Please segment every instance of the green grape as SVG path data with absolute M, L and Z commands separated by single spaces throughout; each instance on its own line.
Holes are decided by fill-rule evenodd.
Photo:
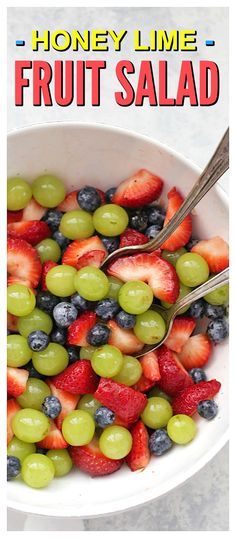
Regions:
M 121 369 L 118 374 L 114 377 L 113 378 L 114 381 L 124 384 L 128 386 L 131 386 L 138 382 L 142 374 L 142 367 L 138 359 L 135 358 L 131 356 L 125 355 L 123 357 L 123 364 Z
M 204 296 L 205 301 L 212 305 L 226 305 L 228 304 L 229 296 L 229 285 L 227 284 L 223 286 L 222 286 L 214 291 L 211 292 Z
M 165 322 L 163 318 L 159 313 L 152 310 L 148 310 L 148 311 L 144 313 L 137 316 L 135 325 L 133 330 L 138 339 L 147 344 L 155 344 L 160 342 L 164 338 L 166 331 L 166 326 Z
M 172 408 L 170 404 L 166 399 L 159 397 L 153 396 L 148 399 L 146 406 L 141 416 L 142 419 L 145 425 L 153 429 L 162 428 L 166 426 L 169 420 L 173 414 Z
M 35 378 L 28 378 L 26 386 L 26 390 L 16 399 L 22 408 L 30 408 L 35 409 L 41 411 L 43 401 L 44 401 L 45 397 L 50 396 L 51 392 L 49 386 L 43 381 L 39 379 Z
M 92 216 L 91 214 L 81 209 L 82 210 L 78 210 L 70 211 L 64 214 L 62 218 L 60 223 L 59 230 L 64 236 L 72 240 L 80 239 L 84 239 L 88 238 L 92 236 L 94 232 L 94 228 Z
M 7 291 L 7 309 L 9 313 L 19 317 L 24 316 L 31 313 L 35 307 L 36 301 L 35 295 L 31 289 L 21 284 L 13 284 L 8 286 Z
M 31 313 L 26 316 L 20 318 L 17 322 L 17 329 L 19 333 L 23 336 L 27 338 L 32 331 L 39 330 L 43 331 L 47 334 L 51 333 L 53 327 L 53 323 L 51 318 L 48 314 L 36 307 Z
M 121 459 L 127 456 L 130 451 L 132 447 L 132 437 L 129 431 L 125 428 L 121 426 L 108 426 L 102 433 L 99 439 L 99 447 L 102 453 L 107 457 L 113 459 Z
M 113 377 L 118 374 L 122 367 L 123 363 L 123 356 L 119 349 L 113 346 L 107 344 L 98 348 L 93 354 L 91 360 L 92 368 L 99 376 L 104 377 L 109 377 L 107 378 Z
M 123 286 L 123 282 L 115 277 L 109 276 L 108 277 L 109 285 L 109 289 L 107 294 L 106 297 L 112 298 L 118 301 L 119 289 L 120 291 L 121 286 Z
M 149 390 L 148 397 L 158 396 L 158 397 L 166 399 L 167 401 L 171 403 L 172 401 L 172 397 L 161 390 L 156 386 Z
M 94 212 L 93 219 L 93 223 L 96 231 L 103 235 L 110 237 L 117 236 L 121 234 L 127 227 L 129 222 L 129 218 L 127 212 L 121 207 L 115 204 L 106 204 L 101 206 Z
M 28 345 L 27 339 L 20 335 L 15 334 L 7 336 L 7 365 L 11 367 L 18 367 L 23 366 L 29 362 L 32 356 L 32 351 Z
M 46 276 L 46 285 L 48 290 L 53 294 L 60 297 L 66 297 L 70 296 L 75 293 L 76 289 L 74 283 L 74 278 L 77 273 L 75 268 L 71 266 L 67 265 L 59 265 L 49 270 Z
M 27 456 L 36 452 L 36 447 L 34 443 L 27 443 L 23 441 L 22 441 L 15 436 L 14 436 L 10 442 L 9 443 L 7 449 L 7 455 L 12 456 L 18 457 L 21 463 L 22 463 Z
M 175 267 L 176 265 L 176 263 L 179 257 L 187 252 L 187 250 L 183 247 L 178 249 L 177 250 L 172 252 L 167 250 L 163 250 L 162 253 L 162 258 L 169 262 L 170 263 Z
M 77 409 L 80 409 L 86 411 L 87 411 L 93 418 L 96 411 L 101 405 L 101 403 L 97 400 L 94 398 L 93 394 L 86 394 L 82 396 L 77 405 Z
M 100 300 L 104 298 L 108 292 L 109 288 L 109 283 L 108 279 L 101 269 L 91 266 L 86 266 L 79 270 L 75 276 L 74 280 L 74 284 L 77 292 L 86 300 L 96 301 Z
M 89 413 L 81 409 L 73 411 L 67 415 L 62 424 L 62 431 L 64 439 L 72 446 L 82 446 L 88 444 L 92 439 L 94 435 L 95 429 L 95 422 L 92 417 Z
M 62 345 L 55 343 L 50 343 L 45 350 L 38 352 L 33 352 L 32 356 L 32 360 L 34 368 L 41 374 L 47 376 L 53 376 L 58 374 L 64 370 L 68 365 L 69 360 L 67 351 Z
M 172 416 L 167 425 L 167 432 L 172 441 L 178 444 L 186 444 L 190 442 L 195 437 L 197 429 L 194 420 L 190 416 L 182 414 Z
M 209 274 L 209 268 L 207 263 L 203 257 L 196 253 L 189 252 L 179 257 L 176 264 L 176 271 L 178 276 L 180 280 L 185 286 L 194 287 L 198 286 L 208 280 Z
M 61 180 L 56 177 L 52 175 L 43 175 L 35 179 L 32 185 L 33 195 L 38 203 L 45 207 L 51 208 L 55 207 L 61 203 L 64 199 L 66 195 L 66 190 L 64 184 Z
M 11 211 L 17 211 L 22 209 L 26 207 L 32 196 L 32 190 L 30 186 L 27 182 L 22 179 L 16 177 L 14 178 L 8 179 L 7 184 L 7 209 Z
M 93 354 L 96 349 L 96 347 L 91 346 L 87 346 L 85 347 L 81 347 L 80 350 L 80 359 L 92 360 L 91 359 Z
M 55 473 L 55 468 L 52 460 L 48 457 L 42 454 L 31 454 L 25 458 L 22 465 L 21 474 L 23 481 L 29 486 L 33 488 L 43 488 L 47 486 L 51 482 L 54 477 Z
M 187 295 L 191 292 L 191 288 L 188 287 L 184 285 L 180 282 L 180 289 L 177 301 L 181 299 Z M 164 308 L 168 309 L 172 307 L 173 305 L 173 304 L 165 302 L 166 301 L 161 301 L 161 304 Z M 182 308 L 179 312 L 178 315 L 183 314 L 190 308 L 190 305 L 186 305 L 188 306 Z
M 59 477 L 67 475 L 70 471 L 73 465 L 72 461 L 67 449 L 52 449 L 47 452 L 47 457 L 52 461 L 55 468 L 55 477 Z
M 41 262 L 43 263 L 50 260 L 56 262 L 60 259 L 61 255 L 61 251 L 60 247 L 56 241 L 52 239 L 48 238 L 47 238 L 38 243 L 35 247 L 40 257 Z
M 130 314 L 141 314 L 147 311 L 150 307 L 153 301 L 153 294 L 152 290 L 149 285 L 141 281 L 131 281 L 124 284 L 120 289 L 118 299 L 121 308 Z
M 50 429 L 50 422 L 48 418 L 41 412 L 34 409 L 27 408 L 19 410 L 14 416 L 11 423 L 13 432 L 18 439 L 27 443 L 35 443 L 41 441 L 48 433 Z

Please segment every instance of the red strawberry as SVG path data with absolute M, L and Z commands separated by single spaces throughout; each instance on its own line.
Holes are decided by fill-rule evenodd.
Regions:
M 150 203 L 157 199 L 160 195 L 163 187 L 163 183 L 162 179 L 145 169 L 141 169 L 127 179 L 121 182 L 116 191 L 112 199 L 112 203 L 128 207 L 140 207 Z
M 101 239 L 97 236 L 94 236 L 87 239 L 73 241 L 66 249 L 63 255 L 62 259 L 62 263 L 68 265 L 72 266 L 78 269 L 87 265 L 95 265 L 99 268 L 107 252 Z M 95 260 L 96 264 L 90 262 L 94 262 Z
M 93 477 L 98 476 L 102 476 L 110 474 L 116 471 L 122 466 L 123 460 L 117 460 L 108 458 L 102 454 L 99 448 L 98 441 L 99 440 L 93 439 L 94 440 L 87 445 L 70 447 L 70 454 L 73 462 L 76 467 L 79 467 L 79 469 Z
M 7 400 L 7 445 L 12 439 L 14 434 L 11 426 L 11 422 L 14 416 L 21 408 L 17 401 L 16 400 L 12 398 Z
M 174 267 L 168 262 L 160 257 L 158 252 L 153 252 L 151 253 L 142 253 L 130 256 L 125 256 L 110 263 L 108 270 L 108 274 L 116 277 L 125 282 L 136 280 L 146 281 L 152 289 L 155 296 L 161 300 L 171 303 L 175 303 L 179 294 L 179 281 Z
M 123 419 L 120 418 L 122 417 L 118 417 L 120 416 L 116 414 L 115 417 L 115 421 L 114 419 L 113 425 L 117 425 L 122 426 L 128 429 L 131 427 L 131 424 Z
M 70 392 L 56 388 L 54 384 L 52 383 L 51 379 L 47 379 L 47 383 L 51 391 L 52 395 L 58 398 L 61 404 L 62 408 L 61 412 L 55 420 L 55 425 L 56 423 L 57 428 L 61 429 L 63 420 L 68 414 L 69 413 L 75 409 L 78 403 L 80 396 L 78 395 L 71 394 Z
M 47 290 L 46 279 L 47 274 L 51 268 L 58 266 L 56 265 L 58 264 L 53 261 L 49 260 L 49 261 L 44 262 L 42 266 L 41 283 L 41 288 L 44 292 L 45 291 Z
M 185 316 L 187 317 L 177 317 L 174 321 L 169 335 L 164 344 L 170 349 L 178 353 L 182 350 L 183 346 L 185 345 L 196 326 L 196 322 L 194 318 Z
M 100 190 L 101 189 L 96 188 L 97 191 L 100 196 L 102 205 L 105 204 L 106 204 L 106 199 L 104 191 Z
M 188 370 L 195 368 L 202 368 L 208 361 L 212 351 L 212 343 L 210 339 L 207 334 L 198 334 L 189 338 L 182 349 L 181 353 L 179 355 L 179 359 L 182 365 Z
M 146 392 L 155 386 L 156 382 L 154 381 L 152 381 L 144 376 L 144 374 L 143 373 L 138 381 L 132 388 L 138 391 L 142 392 Z
M 96 312 L 86 311 L 79 316 L 74 322 L 72 322 L 68 329 L 68 344 L 80 346 L 85 347 L 89 345 L 87 341 L 87 335 L 89 331 L 96 323 Z
M 158 385 L 162 390 L 168 394 L 173 395 L 177 393 L 181 390 L 193 384 L 193 381 L 191 377 L 178 360 L 174 353 L 164 345 L 156 350 L 160 370 L 161 378 L 158 383 Z
M 7 389 L 8 395 L 15 398 L 21 395 L 26 389 L 26 385 L 29 374 L 28 370 L 17 368 L 11 367 L 7 367 Z
M 70 365 L 62 372 L 56 376 L 52 378 L 52 382 L 57 389 L 61 389 L 69 392 L 72 394 L 87 394 L 92 393 L 96 390 L 98 383 L 98 377 L 93 370 L 91 366 L 90 361 L 85 359 L 86 360 L 80 360 Z
M 131 429 L 131 433 L 133 441 L 131 450 L 126 458 L 126 462 L 132 471 L 136 471 L 144 469 L 148 464 L 150 459 L 149 442 L 149 438 L 148 434 L 147 429 L 140 419 Z
M 7 312 L 7 329 L 11 331 L 12 332 L 18 332 L 17 327 L 17 325 L 19 317 L 16 316 Z
M 219 236 L 216 236 L 208 240 L 202 240 L 197 243 L 191 250 L 191 252 L 194 252 L 202 256 L 206 261 L 209 267 L 211 273 L 216 273 L 220 272 L 229 266 L 229 247 L 227 242 Z
M 101 378 L 97 389 L 94 394 L 94 398 L 98 399 L 101 403 L 109 408 L 120 416 L 120 418 L 130 423 L 135 422 L 143 411 L 145 407 L 147 399 L 146 395 L 139 392 L 130 387 L 116 382 L 111 379 Z
M 188 387 L 178 393 L 172 402 L 172 406 L 174 414 L 183 414 L 190 415 L 194 414 L 197 410 L 198 403 L 202 400 L 211 399 L 220 391 L 221 383 L 214 379 L 209 381 L 203 381 Z
M 51 236 L 51 231 L 49 227 L 46 222 L 37 220 L 33 220 L 31 221 L 24 221 L 12 223 L 7 225 L 7 230 L 9 237 L 17 238 L 23 239 L 29 243 L 34 246 L 44 239 L 45 239 Z
M 127 354 L 139 353 L 145 345 L 137 338 L 132 330 L 124 329 L 120 328 L 114 320 L 110 320 L 107 324 L 111 332 L 110 333 L 108 342 L 109 344 L 119 348 L 122 353 Z
M 22 210 L 16 211 L 9 211 L 8 209 L 7 214 L 7 224 L 9 224 L 21 221 L 23 213 L 23 211 Z
M 57 208 L 59 210 L 63 212 L 73 211 L 79 209 L 80 209 L 80 207 L 77 200 L 77 195 L 79 191 L 77 190 L 70 192 L 66 197 L 60 204 Z
M 26 207 L 24 208 L 22 218 L 23 221 L 40 220 L 44 216 L 48 209 L 44 207 L 37 203 L 35 199 L 32 197 L 30 201 Z
M 7 279 L 7 285 L 20 284 L 32 289 L 33 292 L 35 292 L 34 288 L 32 288 L 32 284 L 30 280 L 22 279 L 18 277 L 14 276 L 8 276 Z
M 7 263 L 7 270 L 10 275 L 11 276 L 19 278 L 22 280 L 30 281 L 33 288 L 37 287 L 40 279 L 42 267 L 38 253 L 29 243 L 22 239 L 17 239 L 9 238 L 7 246 L 8 246 Z
M 142 366 L 143 374 L 148 380 L 155 381 L 159 381 L 161 376 L 158 361 L 157 354 L 154 352 L 150 352 L 140 358 L 140 362 Z
M 120 243 L 119 247 L 121 248 L 123 247 L 137 245 L 144 244 L 148 242 L 148 237 L 142 233 L 130 228 L 128 228 L 121 234 L 120 239 Z
M 170 251 L 174 251 L 187 244 L 190 238 L 192 231 L 192 219 L 191 215 L 188 215 L 166 241 L 162 244 L 161 248 L 166 249 Z M 182 204 L 184 199 L 174 186 L 168 194 L 168 205 L 165 219 L 164 226 L 172 219 L 174 215 Z
M 50 450 L 55 449 L 63 449 L 68 447 L 68 443 L 65 440 L 61 432 L 57 427 L 54 421 L 50 421 L 50 430 L 48 434 L 39 442 L 37 444 L 38 447 Z

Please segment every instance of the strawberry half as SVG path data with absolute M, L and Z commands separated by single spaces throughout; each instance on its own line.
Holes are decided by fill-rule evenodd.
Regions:
M 80 397 L 81 396 L 72 394 L 69 392 L 58 388 L 52 383 L 51 379 L 47 379 L 46 381 L 51 391 L 52 395 L 58 398 L 61 404 L 62 408 L 61 412 L 58 416 L 54 421 L 57 427 L 61 430 L 63 420 L 69 413 L 75 409 L 77 405 L 80 398 Z
M 216 273 L 220 272 L 229 266 L 229 247 L 227 242 L 219 236 L 216 236 L 208 240 L 202 240 L 197 243 L 191 250 L 191 252 L 194 252 L 202 256 L 206 261 L 209 267 L 211 273 Z
M 78 240 L 73 241 L 66 249 L 63 255 L 62 259 L 62 263 L 68 265 L 72 266 L 78 269 L 87 265 L 94 265 L 100 267 L 101 264 L 107 253 L 106 249 L 101 239 L 97 235 L 80 241 Z
M 107 324 L 110 330 L 110 333 L 108 342 L 109 344 L 119 348 L 122 353 L 126 354 L 130 354 L 137 353 L 143 349 L 144 345 L 141 341 L 137 338 L 132 330 L 124 329 L 120 328 L 114 320 L 110 320 Z
M 70 192 L 57 208 L 59 210 L 63 212 L 73 211 L 76 210 L 80 209 L 80 207 L 77 200 L 77 195 L 79 191 L 77 190 Z
M 140 232 L 136 230 L 129 228 L 127 228 L 120 236 L 120 243 L 119 247 L 122 248 L 128 246 L 138 245 L 147 243 L 149 240 L 147 236 Z
M 162 249 L 166 249 L 170 251 L 174 251 L 187 244 L 191 236 L 192 230 L 192 219 L 191 215 L 187 215 L 187 216 L 177 228 L 163 244 L 161 247 Z M 164 226 L 171 220 L 184 201 L 184 199 L 174 186 L 169 192 L 168 195 L 168 205 L 166 215 L 164 222 Z
M 140 378 L 136 384 L 132 386 L 132 388 L 138 391 L 142 392 L 146 392 L 156 385 L 156 381 L 152 381 L 144 376 L 144 374 L 142 374 Z
M 7 367 L 7 391 L 8 395 L 15 398 L 21 395 L 26 389 L 26 385 L 29 374 L 28 370 L 26 370 L 21 368 Z
M 174 399 L 171 404 L 173 409 L 174 414 L 185 414 L 190 416 L 196 412 L 198 404 L 201 400 L 211 399 L 220 391 L 221 383 L 214 379 L 209 381 L 203 381 L 186 388 L 179 393 Z
M 188 370 L 195 368 L 200 368 L 204 366 L 208 361 L 210 357 L 212 350 L 212 343 L 210 339 L 207 334 L 198 334 L 189 338 L 178 357 L 182 365 Z
M 147 282 L 152 289 L 154 294 L 159 299 L 171 303 L 175 303 L 179 294 L 179 280 L 174 267 L 168 262 L 160 257 L 158 252 L 154 252 L 150 253 L 142 253 L 131 256 L 125 256 L 110 263 L 107 271 L 109 275 L 114 276 L 125 282 L 136 280 Z
M 52 382 L 57 389 L 61 389 L 69 392 L 76 395 L 93 393 L 96 389 L 98 384 L 98 377 L 93 370 L 89 360 L 83 359 L 85 360 L 79 360 L 74 363 L 70 365 L 62 372 L 56 376 L 52 378 Z
M 157 354 L 154 352 L 150 352 L 140 358 L 140 362 L 142 366 L 143 374 L 147 379 L 155 382 L 159 381 L 161 377 L 160 370 L 158 362 Z
M 49 227 L 46 222 L 37 220 L 33 220 L 31 221 L 24 221 L 12 223 L 7 225 L 7 230 L 9 237 L 17 238 L 23 239 L 29 243 L 34 246 L 44 239 L 45 239 L 51 236 L 51 231 Z
M 45 214 L 47 212 L 47 208 L 44 207 L 37 203 L 35 199 L 32 197 L 30 201 L 27 205 L 23 210 L 22 220 L 24 221 L 41 220 L 41 219 Z
M 132 440 L 133 440 L 131 451 L 129 453 L 126 458 L 126 462 L 132 471 L 143 470 L 148 464 L 150 460 L 149 442 L 149 438 L 147 429 L 140 419 L 131 429 Z
M 108 475 L 120 469 L 124 459 L 117 460 L 108 458 L 102 454 L 99 448 L 98 440 L 94 439 L 87 445 L 70 447 L 70 453 L 73 463 L 77 467 L 82 471 L 89 474 L 92 477 Z
M 8 209 L 7 214 L 7 224 L 9 224 L 21 221 L 22 220 L 23 210 L 15 211 L 9 211 Z
M 48 450 L 55 449 L 60 449 L 67 448 L 68 444 L 65 440 L 61 432 L 57 427 L 55 423 L 51 419 L 50 424 L 50 430 L 48 434 L 39 442 L 37 442 L 37 446 Z
M 187 317 L 177 317 L 174 321 L 169 335 L 164 344 L 170 349 L 178 353 L 182 350 L 183 346 L 185 345 L 196 326 L 196 322 L 194 318 L 185 316 Z
M 32 289 L 32 290 L 35 294 L 35 290 L 36 289 L 32 288 L 32 284 L 30 280 L 22 279 L 18 277 L 14 276 L 8 276 L 7 279 L 7 285 L 20 284 Z
M 12 439 L 14 435 L 11 425 L 12 420 L 14 416 L 21 408 L 17 401 L 14 399 L 12 398 L 7 400 L 7 446 Z
M 161 178 L 153 174 L 145 169 L 141 169 L 127 179 L 121 182 L 116 191 L 112 199 L 112 203 L 127 207 L 136 208 L 150 203 L 157 199 L 160 195 L 162 191 L 163 186 L 163 182 Z
M 101 378 L 97 389 L 94 394 L 94 398 L 98 399 L 101 403 L 109 408 L 120 416 L 120 418 L 130 423 L 136 422 L 143 411 L 147 401 L 147 396 L 127 386 L 116 382 L 111 379 Z
M 174 395 L 185 388 L 193 384 L 193 381 L 191 377 L 182 365 L 178 360 L 174 353 L 164 345 L 156 350 L 156 355 L 157 353 L 161 377 L 157 385 L 165 392 L 170 395 Z
M 31 282 L 31 287 L 35 288 L 38 284 L 40 279 L 42 267 L 39 256 L 37 250 L 24 240 L 22 239 L 17 239 L 9 238 L 7 245 L 8 249 L 7 258 L 7 270 L 10 276 L 14 277 Z
M 100 189 L 96 188 L 97 191 L 99 195 L 101 200 L 101 204 L 104 205 L 102 204 L 106 204 L 106 197 L 104 191 L 103 191 Z
M 87 341 L 87 337 L 88 333 L 92 327 L 96 324 L 96 319 L 97 317 L 95 312 L 90 311 L 86 311 L 79 316 L 74 322 L 72 322 L 68 329 L 68 337 L 67 335 L 68 344 L 80 346 L 85 347 L 89 345 Z
M 44 292 L 45 291 L 47 290 L 46 279 L 47 274 L 49 271 L 49 270 L 58 265 L 56 262 L 50 260 L 45 262 L 44 262 L 42 266 L 41 283 L 41 288 Z

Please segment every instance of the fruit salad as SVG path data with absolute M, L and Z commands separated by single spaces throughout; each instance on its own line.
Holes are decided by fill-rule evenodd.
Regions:
M 178 445 L 191 443 L 197 434 L 196 416 L 209 421 L 217 415 L 218 405 L 214 399 L 221 387 L 220 380 L 208 379 L 204 367 L 214 354 L 214 347 L 228 337 L 228 285 L 223 286 L 187 307 L 176 318 L 169 336 L 158 349 L 142 355 L 143 346 L 159 344 L 166 333 L 165 319 L 152 306 L 158 304 L 167 309 L 191 291 L 228 266 L 228 245 L 222 237 L 198 238 L 192 236 L 192 216 L 188 215 L 174 232 L 157 251 L 125 255 L 103 266 L 108 254 L 121 247 L 147 244 L 169 222 L 184 201 L 178 185 L 168 192 L 167 199 L 161 198 L 163 179 L 143 168 L 116 187 L 112 186 L 105 192 L 88 184 L 67 194 L 63 181 L 52 175 L 41 175 L 30 184 L 18 177 L 8 179 L 8 279 L 7 298 L 8 320 L 7 353 L 7 478 L 22 480 L 31 488 L 41 488 L 50 484 L 54 477 L 62 477 L 71 471 L 72 467 L 93 477 L 111 474 L 126 465 L 132 472 L 145 470 L 151 458 L 158 458 Z

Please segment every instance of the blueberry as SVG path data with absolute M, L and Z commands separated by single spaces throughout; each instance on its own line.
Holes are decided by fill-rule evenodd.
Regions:
M 101 235 L 101 239 L 106 249 L 109 254 L 119 248 L 120 240 L 119 236 L 110 237 L 102 236 Z
M 110 333 L 110 329 L 105 325 L 103 325 L 98 323 L 94 325 L 94 327 L 88 332 L 87 339 L 88 343 L 92 346 L 98 346 L 106 344 L 108 341 Z
M 37 294 L 36 301 L 37 307 L 45 312 L 49 314 L 51 314 L 55 306 L 60 302 L 60 298 L 52 294 L 48 291 L 39 291 Z
M 8 481 L 18 476 L 21 470 L 21 464 L 20 459 L 14 456 L 7 456 L 7 481 Z
M 104 428 L 109 425 L 113 424 L 113 423 L 115 419 L 115 415 L 113 411 L 108 408 L 104 406 L 100 406 L 95 412 L 94 417 L 95 421 L 99 427 Z
M 40 330 L 37 330 L 30 333 L 27 338 L 28 344 L 31 350 L 35 352 L 42 351 L 46 349 L 49 344 L 50 340 L 49 336 L 45 332 Z
M 61 248 L 61 249 L 65 249 L 70 243 L 70 240 L 63 235 L 59 230 L 56 230 L 52 235 L 52 237 L 58 244 Z
M 117 323 L 121 328 L 128 329 L 132 329 L 134 326 L 136 322 L 136 316 L 128 313 L 123 310 L 122 310 L 116 315 L 115 319 Z
M 116 191 L 116 189 L 117 188 L 113 187 L 109 189 L 105 192 L 106 203 L 111 203 L 114 195 Z
M 146 229 L 145 234 L 149 239 L 150 240 L 154 239 L 157 236 L 161 229 L 158 225 L 154 225 L 150 226 Z
M 29 374 L 29 377 L 31 377 L 39 379 L 44 379 L 45 376 L 39 373 L 34 367 L 32 361 L 30 361 L 25 365 L 23 366 L 23 370 L 24 369 L 28 370 Z
M 120 308 L 119 304 L 118 303 L 115 299 L 111 298 L 107 298 L 98 302 L 95 311 L 98 317 L 102 319 L 102 321 L 106 321 L 110 320 L 115 317 L 115 315 L 119 312 Z
M 192 368 L 189 372 L 189 374 L 192 378 L 195 384 L 196 384 L 202 381 L 206 381 L 207 379 L 207 378 L 206 374 L 204 370 L 200 368 Z
M 130 217 L 129 221 L 130 227 L 136 230 L 141 232 L 145 231 L 148 225 L 148 216 L 146 211 L 142 209 L 138 209 L 140 210 L 133 211 L 130 213 Z
M 212 420 L 217 415 L 218 411 L 218 406 L 214 400 L 203 400 L 198 403 L 197 410 L 200 416 L 208 420 Z
M 61 219 L 63 215 L 64 214 L 60 211 L 55 209 L 48 209 L 45 215 L 43 216 L 41 220 L 45 221 L 53 232 L 57 230 L 60 224 Z
M 149 445 L 150 451 L 153 455 L 157 456 L 161 455 L 172 447 L 172 442 L 165 429 L 156 429 L 151 435 L 149 439 Z
M 60 414 L 62 407 L 60 401 L 57 397 L 53 396 L 47 396 L 43 401 L 42 406 L 42 410 L 45 415 L 52 419 L 54 419 Z
M 71 364 L 79 360 L 80 358 L 80 347 L 78 346 L 68 346 L 67 349 L 68 354 L 69 358 L 69 363 Z
M 154 206 L 148 206 L 144 209 L 147 211 L 148 217 L 148 223 L 151 225 L 158 225 L 160 231 L 162 229 L 165 217 L 166 211 L 164 208 L 158 205 L 156 206 L 152 205 Z
M 228 336 L 229 332 L 228 319 L 225 317 L 222 318 L 212 319 L 208 325 L 206 332 L 210 338 L 214 343 L 219 343 L 221 342 Z
M 197 319 L 201 318 L 204 316 L 205 310 L 205 303 L 203 299 L 199 299 L 192 303 L 189 309 L 189 315 Z
M 96 188 L 88 186 L 85 186 L 78 192 L 77 197 L 78 202 L 81 208 L 86 211 L 91 212 L 95 211 L 101 204 L 101 198 Z
M 41 455 L 46 455 L 48 451 L 48 449 L 40 448 L 42 447 L 37 447 L 36 449 L 36 453 L 43 454 Z
M 66 328 L 55 326 L 55 327 L 51 333 L 50 336 L 51 342 L 57 343 L 61 345 L 65 345 L 67 338 L 67 332 Z
M 225 307 L 222 305 L 212 305 L 210 304 L 205 301 L 205 316 L 211 319 L 223 318 L 225 314 Z
M 200 240 L 192 237 L 191 237 L 189 241 L 185 246 L 185 247 L 189 252 L 199 241 Z
M 85 311 L 89 310 L 93 310 L 97 303 L 93 301 L 89 301 L 80 296 L 79 293 L 75 293 L 75 294 L 71 296 L 71 303 L 79 310 Z
M 72 322 L 75 321 L 78 315 L 78 311 L 74 305 L 69 302 L 64 301 L 59 303 L 54 307 L 53 312 L 53 317 L 56 323 L 59 327 L 65 327 L 63 328 L 69 327 Z

